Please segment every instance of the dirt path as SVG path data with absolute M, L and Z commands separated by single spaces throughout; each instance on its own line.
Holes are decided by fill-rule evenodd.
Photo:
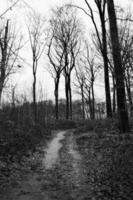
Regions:
M 57 163 L 59 155 L 59 150 L 61 149 L 62 145 L 60 141 L 64 139 L 65 135 L 66 132 L 64 131 L 60 131 L 62 132 L 59 132 L 53 140 L 49 143 L 47 148 L 46 151 L 46 155 L 43 160 L 43 167 L 44 165 L 45 169 L 49 169 L 53 167 L 53 165 Z
M 0 200 L 53 200 L 57 199 L 61 200 L 81 200 L 87 198 L 86 177 L 84 165 L 81 156 L 77 150 L 76 144 L 73 135 L 72 131 L 59 131 L 56 135 L 49 143 L 44 151 L 41 162 L 43 164 L 35 170 L 24 173 L 19 185 L 15 187 L 10 189 L 5 196 Z

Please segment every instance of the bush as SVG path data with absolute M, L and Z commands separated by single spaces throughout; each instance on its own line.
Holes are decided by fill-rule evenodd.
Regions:
M 63 130 L 68 129 L 72 129 L 76 128 L 76 123 L 72 120 L 57 120 L 50 122 L 47 124 L 50 129 L 56 130 L 60 129 Z
M 96 133 L 100 133 L 106 131 L 111 131 L 115 130 L 115 132 L 119 129 L 118 120 L 114 118 L 107 118 L 103 120 L 98 120 L 94 129 L 94 130 Z
M 111 118 L 105 118 L 107 119 L 99 120 L 87 120 L 83 121 L 83 120 L 77 122 L 76 125 L 78 127 L 76 131 L 75 130 L 75 134 L 78 134 L 76 135 L 84 133 L 91 131 L 93 131 L 99 135 L 99 136 L 106 131 L 112 131 L 112 133 L 115 129 L 115 133 L 118 132 L 118 128 L 119 128 L 118 124 L 118 120 L 114 118 L 113 119 Z
M 9 159 L 12 160 L 17 159 L 18 162 L 20 162 L 21 158 L 31 152 L 35 151 L 36 147 L 41 143 L 42 139 L 43 141 L 49 137 L 46 136 L 51 135 L 51 131 L 47 129 L 46 129 L 38 124 L 29 125 L 29 128 L 27 125 L 23 126 L 18 125 L 17 127 L 14 122 L 7 120 L 9 121 L 4 121 L 1 123 L 0 124 L 0 130 L 2 130 L 0 133 L 0 159 L 5 160 L 5 161 Z
M 75 130 L 75 134 L 80 134 L 81 132 L 81 134 L 89 131 L 93 131 L 96 125 L 96 121 L 94 120 L 87 120 L 83 121 L 79 121 L 76 123 L 78 128 Z

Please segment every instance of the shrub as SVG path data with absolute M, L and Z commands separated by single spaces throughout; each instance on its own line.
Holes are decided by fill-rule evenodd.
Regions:
M 91 131 L 93 131 L 96 125 L 96 121 L 94 120 L 84 120 L 86 121 L 81 120 L 83 121 L 78 121 L 76 122 L 77 128 L 74 133 L 78 135 L 84 133 Z
M 54 121 L 50 122 L 47 124 L 50 129 L 56 130 L 60 129 L 63 130 L 68 129 L 72 129 L 76 128 L 76 123 L 72 120 L 54 120 L 56 121 L 52 120 Z

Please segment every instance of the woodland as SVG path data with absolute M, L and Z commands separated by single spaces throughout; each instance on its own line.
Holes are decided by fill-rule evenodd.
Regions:
M 52 200 L 56 199 L 61 200 L 85 200 L 89 199 L 96 200 L 127 200 L 133 200 L 133 136 L 133 65 L 133 27 L 132 2 L 127 9 L 123 9 L 120 4 L 118 7 L 116 0 L 83 0 L 83 6 L 79 6 L 75 1 L 71 2 L 64 1 L 61 6 L 52 6 L 49 19 L 32 9 L 26 0 L 11 1 L 10 6 L 0 14 L 0 123 L 0 200 L 22 200 L 26 199 L 31 200 L 47 199 Z M 20 92 L 16 83 L 9 88 L 10 80 L 14 78 L 18 72 L 21 77 L 24 66 L 29 62 L 32 75 L 32 89 L 27 93 Z M 41 59 L 48 61 L 43 63 L 43 67 L 49 73 L 54 86 L 53 91 L 54 100 L 44 98 L 45 91 L 37 85 L 39 81 L 38 71 L 41 66 Z M 18 31 L 16 27 L 8 17 L 8 13 L 20 8 L 27 9 L 25 28 L 27 32 L 26 38 Z M 55 145 L 55 150 L 59 145 L 59 159 L 47 169 L 46 164 L 42 164 L 48 153 L 49 146 L 55 138 L 59 139 L 60 144 Z M 105 95 L 103 102 L 98 99 L 96 85 L 100 85 L 102 81 Z M 24 58 L 22 53 L 24 48 L 27 43 L 29 45 L 27 54 L 32 55 L 30 60 Z M 65 98 L 60 98 L 60 86 L 62 83 L 63 78 Z M 73 99 L 74 94 L 77 94 L 77 99 Z M 24 82 L 25 91 L 26 86 Z

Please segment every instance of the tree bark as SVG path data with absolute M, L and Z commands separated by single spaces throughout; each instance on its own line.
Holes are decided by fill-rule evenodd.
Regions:
M 1 52 L 2 56 L 1 54 L 2 58 L 1 59 L 0 74 L 0 104 L 1 102 L 2 93 L 4 85 L 4 84 L 6 77 L 6 65 L 7 53 L 7 49 L 8 45 L 7 47 L 8 41 L 7 42 L 8 34 L 9 21 L 7 19 L 6 27 L 5 28 L 4 39 L 3 44 L 1 40 L 0 42 Z
M 130 82 L 129 84 L 127 79 L 125 80 L 127 93 L 129 103 L 130 115 L 131 118 L 132 116 L 132 108 L 133 104 L 132 100 L 131 91 Z
M 94 90 L 94 83 L 92 82 L 91 90 L 92 94 L 92 118 L 94 121 L 95 117 L 95 103 Z
M 112 117 L 112 113 L 111 100 L 110 88 L 109 75 L 108 58 L 107 57 L 107 41 L 106 34 L 105 17 L 105 9 L 106 1 L 104 0 L 102 1 L 95 1 L 96 4 L 98 9 L 101 23 L 102 35 L 102 42 L 100 42 L 100 38 L 99 34 L 97 31 L 99 41 L 100 43 L 100 46 L 103 58 L 104 66 L 104 74 L 105 90 L 106 105 L 106 109 L 107 117 Z
M 114 1 L 112 0 L 107 0 L 108 9 L 109 21 L 110 27 L 111 41 L 112 45 L 112 49 L 114 64 L 115 73 L 116 81 L 117 97 L 118 113 L 119 119 L 120 131 L 124 133 L 125 132 L 129 131 L 128 112 L 127 114 L 126 103 L 126 99 L 124 81 L 124 76 L 122 67 L 122 63 L 121 58 L 119 41 L 118 34 L 117 24 L 116 19 L 116 15 L 114 5 Z
M 65 78 L 65 87 L 66 101 L 66 119 L 69 119 L 69 92 L 68 83 L 68 79 L 66 75 Z
M 105 89 L 106 103 L 106 107 L 107 117 L 112 117 L 111 99 L 110 90 L 109 75 L 108 59 L 107 56 L 107 45 L 106 32 L 105 21 L 104 16 L 105 15 L 101 14 L 100 15 L 102 30 L 102 43 L 103 47 L 102 52 L 104 64 L 104 73 Z
M 116 111 L 116 86 L 115 79 L 114 75 L 112 75 L 113 85 L 113 113 L 117 112 Z
M 81 98 L 82 104 L 82 117 L 84 121 L 85 118 L 85 108 L 84 95 L 84 89 L 82 84 L 81 86 L 81 96 L 82 100 Z
M 37 122 L 37 111 L 36 98 L 36 73 L 33 72 L 33 79 L 34 77 L 33 84 L 33 109 L 34 121 Z
M 89 95 L 88 93 L 89 97 L 89 107 L 90 115 L 90 119 L 93 119 L 92 114 L 92 107 L 91 96 L 91 92 L 89 88 Z
M 68 79 L 68 86 L 69 100 L 69 110 L 70 118 L 72 121 L 72 97 L 71 84 L 71 80 L 70 75 L 72 74 L 69 74 Z
M 55 93 L 54 91 L 55 97 L 55 117 L 57 121 L 59 118 L 59 109 L 58 106 L 59 108 L 58 103 L 59 98 L 58 100 L 59 96 L 59 90 L 58 92 L 59 88 L 59 79 L 61 78 L 57 78 L 55 81 Z

